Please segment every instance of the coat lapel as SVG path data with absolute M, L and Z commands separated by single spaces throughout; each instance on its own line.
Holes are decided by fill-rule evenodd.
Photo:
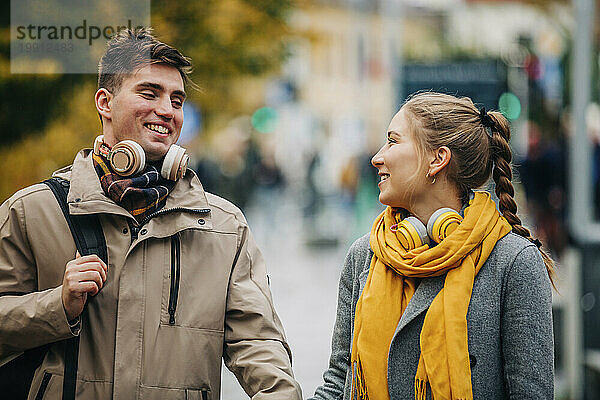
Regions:
M 409 323 L 420 314 L 424 311 L 428 309 L 435 297 L 443 287 L 444 285 L 446 275 L 444 275 L 432 278 L 423 279 L 420 283 L 412 297 L 397 326 L 394 336 L 395 336 Z

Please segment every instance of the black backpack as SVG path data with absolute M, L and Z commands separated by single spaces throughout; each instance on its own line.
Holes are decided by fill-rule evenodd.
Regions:
M 59 178 L 52 178 L 42 182 L 49 186 L 57 200 L 68 224 L 78 251 L 82 255 L 97 254 L 103 261 L 107 262 L 107 249 L 105 240 L 98 215 L 70 215 L 68 211 L 67 198 L 69 187 L 69 182 Z M 35 371 L 41 364 L 50 345 L 50 344 L 25 351 L 22 355 L 0 367 L 0 393 L 3 398 L 18 400 L 27 398 Z M 65 340 L 65 363 L 63 387 L 63 400 L 75 400 L 76 379 L 78 363 L 79 341 L 79 336 Z

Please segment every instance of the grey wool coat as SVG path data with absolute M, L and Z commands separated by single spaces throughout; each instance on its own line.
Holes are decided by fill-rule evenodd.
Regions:
M 529 240 L 510 232 L 499 241 L 476 277 L 467 316 L 469 357 L 471 362 L 471 374 L 474 399 L 490 400 L 499 399 L 553 399 L 553 335 L 551 305 L 551 284 L 539 251 Z M 329 366 L 325 372 L 323 385 L 317 388 L 312 400 L 350 400 L 351 375 L 350 360 L 356 303 L 366 282 L 373 253 L 369 245 L 369 235 L 364 235 L 350 247 L 340 279 L 337 316 L 332 339 L 332 349 Z M 419 337 L 426 312 L 432 301 L 444 285 L 444 276 L 422 279 L 399 322 L 391 343 L 388 358 L 388 388 L 391 400 L 415 399 L 414 381 L 420 353 Z M 429 387 L 427 398 L 432 399 Z

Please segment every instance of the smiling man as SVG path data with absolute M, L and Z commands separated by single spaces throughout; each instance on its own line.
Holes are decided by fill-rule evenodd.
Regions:
M 78 153 L 73 164 L 53 174 L 69 183 L 68 202 L 70 214 L 98 215 L 107 246 L 107 264 L 97 255 L 79 256 L 66 221 L 48 185 L 38 184 L 19 191 L 0 206 L 0 364 L 6 364 L 32 348 L 49 345 L 42 363 L 35 371 L 27 399 L 63 399 L 63 377 L 65 373 L 65 340 L 79 335 L 79 353 L 76 365 L 76 399 L 220 399 L 220 376 L 222 359 L 252 399 L 301 399 L 300 389 L 291 372 L 291 355 L 281 324 L 273 306 L 263 260 L 241 212 L 229 202 L 204 191 L 194 172 L 186 169 L 185 151 L 176 145 L 183 123 L 183 106 L 190 62 L 177 50 L 155 39 L 148 30 L 121 31 L 111 40 L 100 64 L 95 104 L 102 122 L 102 135 L 97 138 L 93 150 L 85 149 Z

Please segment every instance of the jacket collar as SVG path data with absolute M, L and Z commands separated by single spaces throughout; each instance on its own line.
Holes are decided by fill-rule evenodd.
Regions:
M 134 219 L 128 212 L 105 195 L 93 165 L 91 154 L 91 149 L 83 149 L 77 155 L 72 165 L 55 172 L 53 176 L 65 179 L 70 181 L 70 187 L 67 199 L 70 214 L 84 214 L 107 213 L 122 215 Z M 209 210 L 208 200 L 200 182 L 193 170 L 188 169 L 184 177 L 179 180 L 168 197 L 165 206 L 162 210 L 177 209 L 184 211 L 197 210 Z M 205 221 L 204 228 L 209 228 L 208 224 L 210 216 L 208 211 L 204 217 Z

